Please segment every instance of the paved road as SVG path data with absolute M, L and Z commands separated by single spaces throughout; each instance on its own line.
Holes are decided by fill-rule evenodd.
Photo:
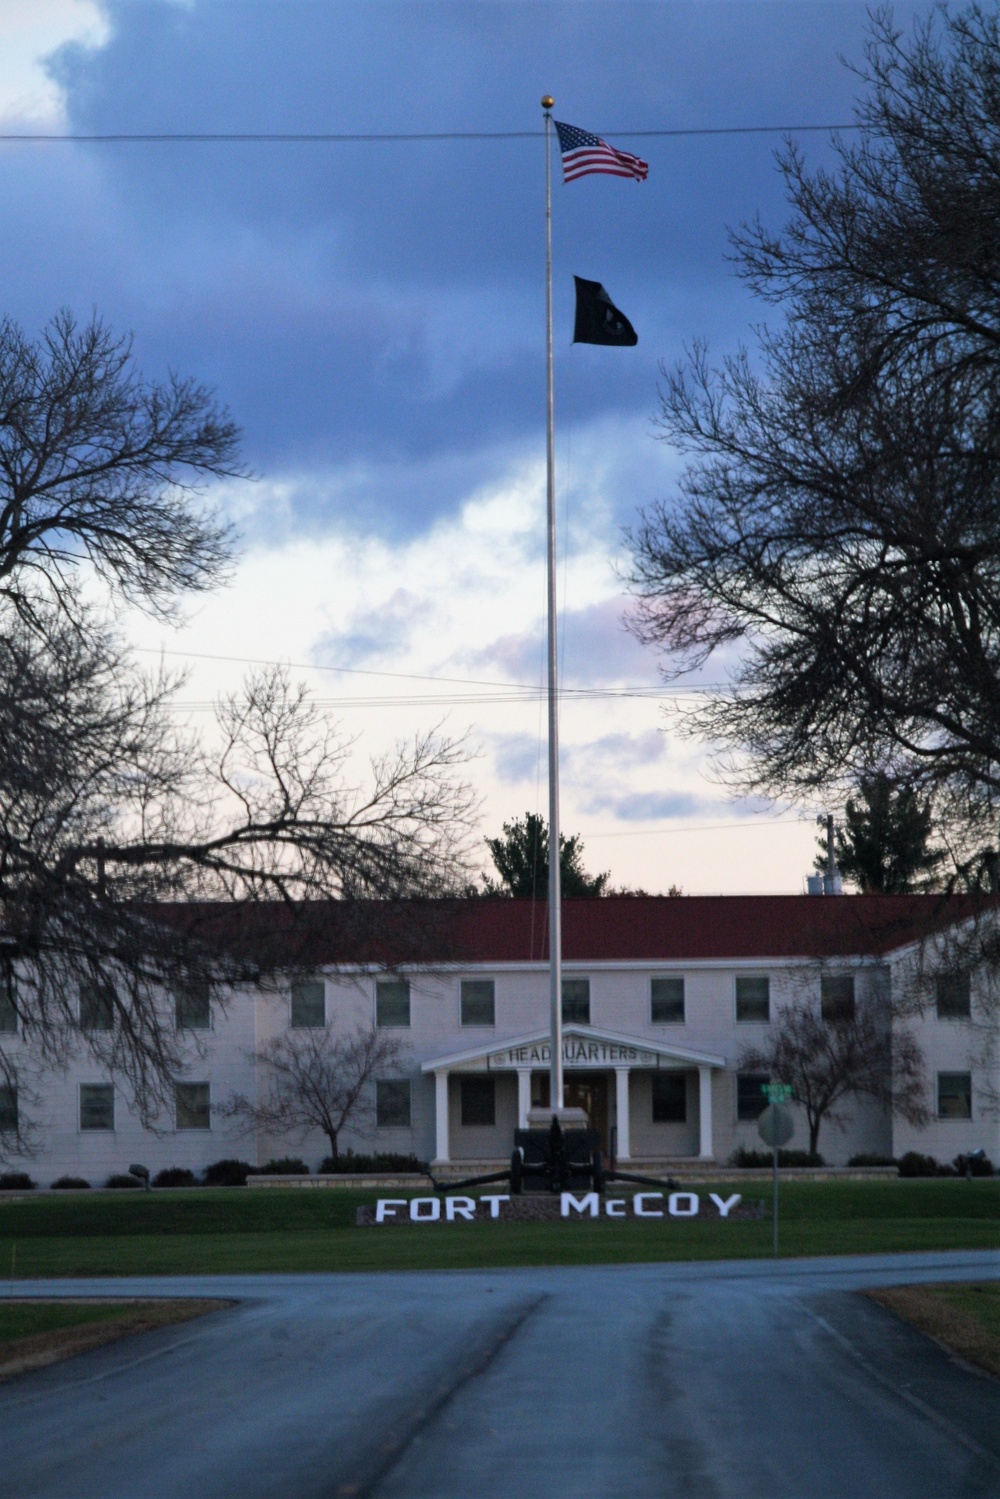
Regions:
M 1000 1276 L 1000 1254 L 946 1253 L 824 1260 L 380 1275 L 209 1277 L 29 1284 L 19 1294 L 234 1296 L 240 1305 L 193 1323 L 111 1346 L 0 1387 L 0 1495 L 23 1499 L 332 1499 L 348 1495 L 437 1499 L 765 1499 L 996 1499 L 1000 1494 L 1000 1383 L 961 1365 L 853 1291 L 878 1285 Z

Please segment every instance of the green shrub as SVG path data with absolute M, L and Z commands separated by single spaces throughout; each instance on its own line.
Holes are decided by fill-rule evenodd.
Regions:
M 938 1163 L 934 1157 L 914 1151 L 908 1151 L 897 1162 L 900 1176 L 909 1178 L 938 1176 L 939 1172 Z
M 896 1166 L 897 1162 L 894 1157 L 876 1154 L 859 1154 L 849 1158 L 848 1165 L 854 1167 Z
M 89 1190 L 91 1185 L 87 1180 L 77 1177 L 66 1175 L 52 1182 L 50 1190 Z
M 955 1158 L 953 1165 L 957 1173 L 963 1176 L 967 1173 L 973 1177 L 989 1177 L 993 1175 L 995 1169 L 989 1157 L 983 1156 L 960 1155 Z
M 350 1150 L 338 1156 L 336 1160 L 332 1157 L 326 1157 L 319 1168 L 320 1174 L 364 1174 L 382 1172 L 404 1172 L 421 1173 L 426 1171 L 426 1163 L 419 1160 L 415 1155 L 385 1152 L 367 1155 L 354 1153 Z
M 258 1174 L 265 1175 L 310 1175 L 309 1167 L 299 1158 L 286 1157 L 269 1160 L 263 1167 L 259 1168 Z
M 205 1167 L 202 1174 L 204 1185 L 209 1186 L 245 1186 L 248 1175 L 255 1174 L 256 1169 L 246 1162 L 235 1159 L 223 1159 Z
M 105 1188 L 115 1190 L 144 1189 L 144 1183 L 138 1178 L 129 1174 L 113 1174 L 106 1180 Z
M 750 1150 L 739 1147 L 730 1158 L 730 1164 L 742 1169 L 753 1169 L 770 1168 L 773 1164 L 773 1152 Z M 778 1150 L 778 1167 L 824 1167 L 825 1161 L 820 1153 L 801 1150 Z
M 194 1173 L 186 1168 L 171 1167 L 160 1170 L 153 1180 L 152 1185 L 157 1188 L 192 1187 L 198 1185 L 197 1179 Z
M 36 1184 L 26 1172 L 14 1172 L 0 1173 L 0 1190 L 35 1190 Z

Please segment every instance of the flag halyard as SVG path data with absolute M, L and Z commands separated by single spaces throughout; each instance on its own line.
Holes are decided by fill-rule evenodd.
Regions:
M 637 156 L 614 148 L 601 138 L 578 127 L 553 120 L 559 141 L 563 170 L 563 181 L 567 183 L 587 174 L 607 174 L 644 181 L 648 174 L 648 164 Z

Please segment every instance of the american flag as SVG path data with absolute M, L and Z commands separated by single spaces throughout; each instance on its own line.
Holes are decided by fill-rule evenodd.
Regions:
M 615 149 L 598 136 L 574 126 L 554 121 L 559 140 L 565 184 L 586 174 L 601 173 L 633 178 L 638 181 L 646 180 L 649 164 L 632 154 Z

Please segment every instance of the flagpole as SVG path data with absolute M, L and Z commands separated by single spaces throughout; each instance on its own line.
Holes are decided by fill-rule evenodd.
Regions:
M 549 915 L 550 975 L 550 1109 L 562 1111 L 564 1103 L 562 1043 L 561 920 L 561 879 L 558 758 L 557 635 L 554 451 L 554 377 L 553 346 L 551 157 L 550 146 L 553 98 L 547 95 L 541 100 L 545 121 L 547 380 L 547 603 L 549 824 L 548 829 L 549 865 L 548 911 Z

